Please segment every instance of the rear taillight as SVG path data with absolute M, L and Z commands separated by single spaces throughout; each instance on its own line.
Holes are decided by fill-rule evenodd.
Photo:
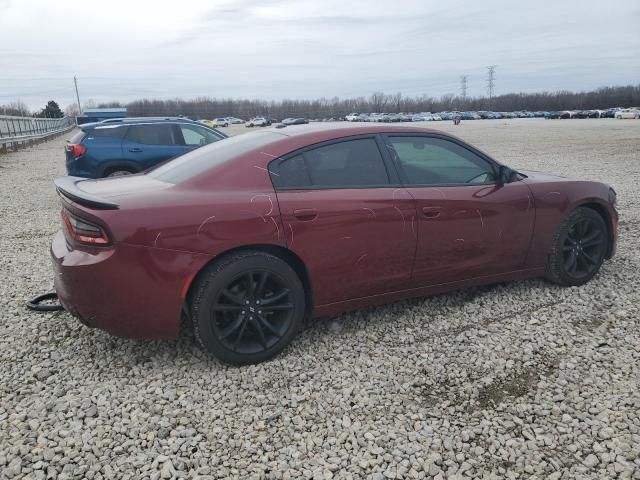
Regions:
M 110 243 L 109 239 L 105 231 L 100 227 L 87 221 L 74 216 L 65 210 L 61 210 L 62 219 L 71 238 L 78 242 L 93 245 L 98 245 L 102 246 Z
M 67 144 L 66 146 L 66 150 L 71 153 L 71 154 L 73 158 L 77 158 L 84 154 L 87 150 L 85 146 L 81 144 Z

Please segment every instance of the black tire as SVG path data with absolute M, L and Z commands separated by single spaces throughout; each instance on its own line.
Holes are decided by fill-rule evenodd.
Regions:
M 604 260 L 609 243 L 607 226 L 601 215 L 593 209 L 580 207 L 570 213 L 570 214 L 560 226 L 554 238 L 551 252 L 547 261 L 545 277 L 550 281 L 563 286 L 576 286 L 584 284 L 593 278 L 599 270 Z
M 105 172 L 104 177 L 117 177 L 131 175 L 135 173 L 135 172 L 125 168 L 117 168 L 117 167 L 109 170 Z
M 201 274 L 194 287 L 190 308 L 190 312 L 195 337 L 202 347 L 224 362 L 235 365 L 255 364 L 274 357 L 290 343 L 303 324 L 306 308 L 305 292 L 299 277 L 290 265 L 276 256 L 258 251 L 245 251 L 224 258 L 214 263 Z

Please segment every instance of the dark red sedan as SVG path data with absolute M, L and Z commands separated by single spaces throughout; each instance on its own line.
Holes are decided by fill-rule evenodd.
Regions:
M 178 335 L 182 315 L 192 323 L 198 342 L 221 360 L 234 364 L 258 363 L 275 355 L 291 341 L 306 317 L 331 315 L 360 307 L 476 285 L 543 276 L 561 285 L 581 285 L 595 276 L 604 260 L 614 255 L 617 233 L 616 193 L 603 183 L 512 170 L 465 142 L 439 131 L 384 125 L 356 127 L 290 127 L 244 134 L 195 150 L 143 174 L 95 181 L 66 176 L 55 181 L 62 203 L 63 228 L 52 243 L 56 290 L 64 307 L 84 322 L 119 336 L 165 338 Z

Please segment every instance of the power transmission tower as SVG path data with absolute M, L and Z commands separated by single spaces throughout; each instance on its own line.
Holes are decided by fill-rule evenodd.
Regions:
M 461 96 L 463 100 L 466 100 L 467 95 L 467 91 L 468 75 L 462 75 L 461 77 L 460 75 L 461 89 Z
M 492 107 L 492 99 L 494 95 L 495 79 L 495 73 L 496 65 L 492 65 L 487 67 L 488 72 L 487 81 L 487 86 L 489 101 L 489 109 L 493 108 Z
M 78 90 L 77 78 L 78 77 L 74 76 L 74 82 L 76 95 L 78 108 L 78 116 L 82 115 L 82 111 L 80 101 Z

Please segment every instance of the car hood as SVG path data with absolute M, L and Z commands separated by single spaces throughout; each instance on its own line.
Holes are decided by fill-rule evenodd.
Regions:
M 538 182 L 551 181 L 574 180 L 567 177 L 551 174 L 542 172 L 527 170 L 516 170 L 520 173 L 526 176 L 528 180 Z

